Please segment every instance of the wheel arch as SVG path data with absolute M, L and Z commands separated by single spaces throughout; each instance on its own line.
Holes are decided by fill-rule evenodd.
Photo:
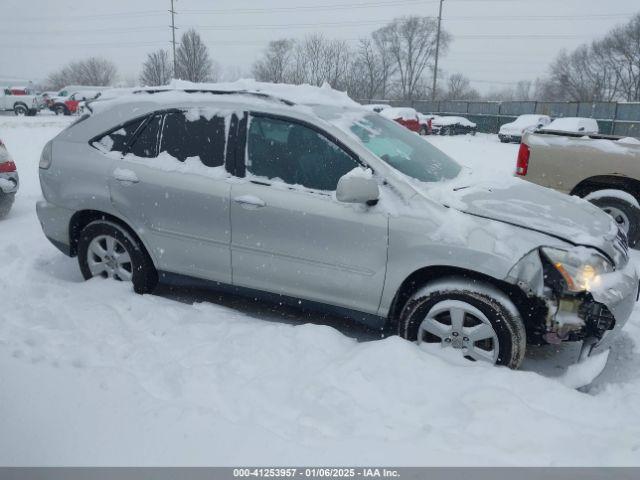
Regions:
M 122 227 L 140 243 L 149 257 L 155 265 L 156 263 L 154 258 L 151 254 L 151 251 L 144 241 L 130 226 L 125 220 L 112 214 L 96 210 L 81 210 L 74 213 L 69 222 L 69 236 L 70 256 L 77 256 L 78 243 L 80 232 L 90 223 L 96 220 L 104 220 L 114 222 Z
M 571 190 L 570 194 L 583 197 L 595 191 L 605 189 L 616 189 L 625 191 L 633 196 L 640 201 L 640 181 L 633 178 L 620 175 L 613 175 L 603 175 L 593 176 L 583 180 L 579 183 Z
M 458 267 L 443 265 L 421 267 L 410 274 L 402 283 L 395 294 L 387 315 L 387 328 L 392 329 L 396 326 L 403 308 L 413 293 L 429 282 L 448 277 L 461 277 L 475 281 L 486 283 L 496 288 L 508 296 L 517 308 L 525 325 L 535 325 L 535 319 L 539 320 L 541 315 L 544 315 L 544 307 L 537 298 L 528 296 L 524 291 L 517 286 L 506 281 L 478 272 Z

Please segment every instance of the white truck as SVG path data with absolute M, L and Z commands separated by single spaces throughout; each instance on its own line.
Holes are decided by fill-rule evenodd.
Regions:
M 0 91 L 0 111 L 13 111 L 16 115 L 21 116 L 25 115 L 32 116 L 37 114 L 41 107 L 41 102 L 38 96 L 30 92 L 26 94 L 22 94 L 18 95 L 13 93 L 11 89 L 7 88 L 2 88 Z

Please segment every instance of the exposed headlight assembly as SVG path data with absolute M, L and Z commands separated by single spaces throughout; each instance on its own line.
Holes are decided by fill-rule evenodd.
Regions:
M 571 292 L 581 292 L 590 291 L 600 285 L 602 275 L 614 271 L 613 265 L 603 256 L 592 249 L 584 247 L 579 247 L 569 250 L 565 250 L 548 247 L 542 247 L 541 250 L 548 260 L 551 265 L 560 275 L 564 281 L 567 290 Z

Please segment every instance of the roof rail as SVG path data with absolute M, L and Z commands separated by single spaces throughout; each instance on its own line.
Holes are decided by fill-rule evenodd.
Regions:
M 175 91 L 179 91 L 187 93 L 207 93 L 215 95 L 232 95 L 236 94 L 257 96 L 261 98 L 274 100 L 285 104 L 289 106 L 295 106 L 294 102 L 265 93 L 261 92 L 246 90 L 224 90 L 202 89 L 186 89 L 164 88 L 160 88 L 156 89 L 142 89 L 133 91 L 134 94 L 140 94 L 144 93 L 153 94 Z

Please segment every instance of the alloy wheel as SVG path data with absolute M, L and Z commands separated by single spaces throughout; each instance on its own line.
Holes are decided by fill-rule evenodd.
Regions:
M 87 250 L 87 262 L 92 275 L 124 281 L 131 281 L 133 276 L 133 267 L 131 257 L 122 243 L 112 236 L 106 235 L 100 235 L 92 239 Z
M 434 305 L 419 326 L 417 343 L 440 343 L 443 348 L 453 348 L 459 350 L 465 358 L 475 361 L 484 361 L 495 364 L 499 355 L 499 343 L 497 335 L 488 318 L 479 310 L 466 302 L 450 300 L 445 300 Z

